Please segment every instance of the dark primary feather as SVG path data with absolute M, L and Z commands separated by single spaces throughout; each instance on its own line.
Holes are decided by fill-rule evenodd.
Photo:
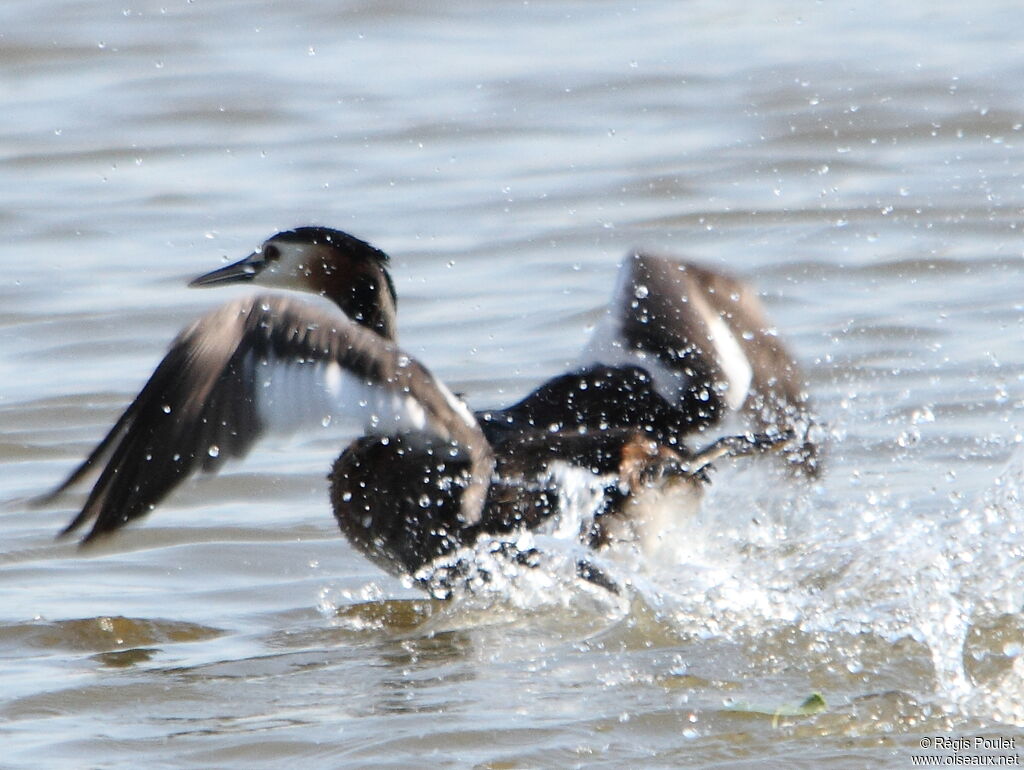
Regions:
M 243 378 L 245 350 L 233 349 L 212 335 L 230 335 L 232 330 L 221 326 L 212 329 L 199 322 L 180 334 L 148 382 L 94 453 L 73 473 L 62 489 L 92 467 L 107 461 L 81 511 L 61 534 L 68 534 L 94 518 L 95 522 L 85 541 L 115 529 L 148 512 L 185 477 L 199 468 L 212 472 L 228 458 L 245 456 L 261 430 L 252 395 Z

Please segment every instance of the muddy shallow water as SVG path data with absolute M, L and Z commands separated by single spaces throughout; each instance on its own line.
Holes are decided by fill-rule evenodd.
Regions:
M 336 534 L 323 479 L 339 444 L 322 436 L 261 447 L 245 463 L 187 485 L 153 515 L 95 551 L 52 540 L 82 498 L 34 512 L 12 502 L 0 510 L 0 736 L 5 767 L 258 767 L 298 761 L 321 767 L 825 767 L 908 766 L 931 736 L 997 736 L 1024 742 L 1024 410 L 1022 179 L 1021 12 L 1015 3 L 905 3 L 887 10 L 824 3 L 518 2 L 275 4 L 265 0 L 123 4 L 12 1 L 0 8 L 0 222 L 5 233 L 0 294 L 0 501 L 19 499 L 51 487 L 99 440 L 188 319 L 243 290 L 188 291 L 186 279 L 248 252 L 273 231 L 310 222 L 348 229 L 392 254 L 403 344 L 476 407 L 508 402 L 573 361 L 608 298 L 619 257 L 634 245 L 679 253 L 755 279 L 774 320 L 803 364 L 830 438 L 826 473 L 814 483 L 791 483 L 763 464 L 721 466 L 703 510 L 647 562 L 618 565 L 635 589 L 619 600 L 554 573 L 533 575 L 447 606 L 379 573 Z

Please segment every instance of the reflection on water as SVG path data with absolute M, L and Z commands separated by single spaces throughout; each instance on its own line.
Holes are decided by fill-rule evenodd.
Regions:
M 272 766 L 300 761 L 331 767 L 458 766 L 494 767 L 780 765 L 844 767 L 908 763 L 923 734 L 1021 735 L 1024 670 L 1021 406 L 1021 135 L 1024 122 L 1016 3 L 903 3 L 883 10 L 830 4 L 495 2 L 306 4 L 179 2 L 106 6 L 81 0 L 11 1 L 0 7 L 0 219 L 6 232 L 0 302 L 0 501 L 46 490 L 89 450 L 145 379 L 180 326 L 232 293 L 186 291 L 186 279 L 246 253 L 271 232 L 307 222 L 346 228 L 393 254 L 403 344 L 478 408 L 509 401 L 574 359 L 609 295 L 618 257 L 634 245 L 673 251 L 755 278 L 780 330 L 804 363 L 831 437 L 827 474 L 812 484 L 791 484 L 764 467 L 720 467 L 700 519 L 667 539 L 657 560 L 613 565 L 632 588 L 623 602 L 604 602 L 554 574 L 444 606 L 427 600 L 357 557 L 334 531 L 323 479 L 338 446 L 325 439 L 264 448 L 224 475 L 191 483 L 148 520 L 89 553 L 51 539 L 72 511 L 3 506 L 0 734 L 9 766 Z

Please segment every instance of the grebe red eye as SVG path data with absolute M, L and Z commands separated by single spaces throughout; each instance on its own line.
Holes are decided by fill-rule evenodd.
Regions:
M 280 249 L 276 245 L 270 244 L 263 247 L 262 252 L 263 257 L 266 262 L 271 262 L 279 260 L 281 255 Z

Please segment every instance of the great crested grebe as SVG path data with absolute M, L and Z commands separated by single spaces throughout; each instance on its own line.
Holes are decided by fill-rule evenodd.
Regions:
M 244 282 L 318 294 L 335 304 L 313 303 L 290 294 L 262 294 L 225 304 L 181 331 L 145 386 L 101 442 L 58 488 L 36 502 L 48 502 L 96 471 L 99 475 L 82 509 L 61 534 L 68 534 L 92 521 L 85 544 L 148 513 L 185 478 L 197 470 L 216 471 L 227 459 L 243 457 L 263 434 L 323 426 L 342 417 L 360 419 L 365 432 L 337 458 L 330 475 L 331 503 L 342 531 L 359 550 L 393 574 L 417 575 L 435 559 L 486 536 L 557 527 L 570 501 L 568 477 L 581 481 L 590 502 L 571 535 L 596 549 L 623 537 L 649 543 L 664 525 L 644 501 L 672 491 L 686 504 L 699 500 L 708 464 L 722 456 L 751 454 L 789 442 L 809 420 L 809 404 L 798 367 L 767 324 L 753 291 L 737 280 L 685 262 L 632 252 L 623 263 L 612 304 L 577 370 L 553 378 L 510 407 L 473 414 L 443 383 L 396 345 L 396 298 L 385 253 L 346 233 L 322 227 L 303 227 L 275 234 L 247 258 L 194 279 L 192 287 Z M 683 439 L 716 423 L 730 411 L 749 416 L 752 433 L 719 439 L 701 450 L 689 450 Z M 799 457 L 809 468 L 815 462 L 809 443 Z M 579 573 L 593 576 L 583 562 Z

